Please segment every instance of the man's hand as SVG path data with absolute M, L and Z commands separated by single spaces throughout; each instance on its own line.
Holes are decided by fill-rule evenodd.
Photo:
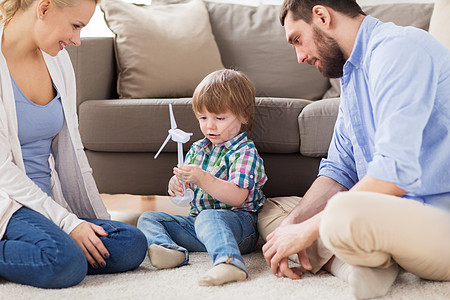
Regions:
M 267 236 L 267 242 L 262 248 L 264 256 L 273 273 L 280 277 L 285 276 L 292 279 L 299 279 L 304 270 L 311 270 L 312 267 L 306 254 L 306 248 L 312 245 L 315 240 L 319 237 L 319 225 L 321 213 L 301 223 L 286 225 L 278 227 L 274 232 Z M 303 269 L 288 268 L 288 257 L 293 254 L 297 254 Z
M 336 181 L 326 176 L 319 176 L 313 183 L 300 202 L 283 221 L 277 229 L 267 237 L 267 242 L 263 247 L 263 253 L 268 264 L 271 268 L 273 273 L 279 276 L 285 276 L 294 279 L 299 278 L 306 269 L 311 269 L 310 263 L 305 251 L 319 236 L 319 225 L 322 212 L 330 198 L 338 192 L 347 190 L 347 188 Z M 297 254 L 303 269 L 293 268 L 289 268 L 288 263 L 288 255 Z
M 69 235 L 78 245 L 84 253 L 88 262 L 93 268 L 104 267 L 106 266 L 105 258 L 109 258 L 109 252 L 99 238 L 98 235 L 103 236 L 107 236 L 107 233 L 102 227 L 89 222 L 83 222 L 73 229 Z
M 288 258 L 284 258 L 280 261 L 279 266 L 277 272 L 275 275 L 280 278 L 287 277 L 291 279 L 301 279 L 301 277 L 307 270 L 303 267 L 294 267 L 290 268 L 289 265 Z

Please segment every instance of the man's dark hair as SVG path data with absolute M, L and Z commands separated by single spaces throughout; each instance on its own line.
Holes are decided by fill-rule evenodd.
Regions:
M 353 18 L 359 15 L 366 15 L 362 10 L 355 0 L 285 0 L 281 8 L 280 15 L 280 21 L 283 27 L 284 25 L 286 16 L 288 12 L 292 12 L 292 17 L 294 21 L 301 19 L 309 24 L 312 19 L 312 11 L 313 7 L 317 5 L 321 5 L 326 6 L 336 11 L 346 15 Z

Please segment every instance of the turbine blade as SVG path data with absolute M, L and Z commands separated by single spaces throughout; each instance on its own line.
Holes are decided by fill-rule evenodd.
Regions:
M 176 129 L 177 127 L 177 126 L 174 116 L 172 106 L 173 105 L 169 104 L 170 118 L 171 125 L 171 129 Z
M 171 137 L 171 135 L 169 134 L 160 148 L 154 157 L 154 159 L 156 159 L 165 146 L 167 144 Z

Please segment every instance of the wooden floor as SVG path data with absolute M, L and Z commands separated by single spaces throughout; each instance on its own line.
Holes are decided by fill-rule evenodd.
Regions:
M 140 214 L 144 212 L 149 210 L 156 211 L 161 211 L 166 212 L 170 214 L 174 214 L 187 215 L 189 211 L 189 207 L 187 206 L 182 207 L 175 204 L 171 201 L 169 196 L 144 196 L 123 194 L 113 195 L 105 194 L 101 194 L 104 203 L 108 211 L 113 212 L 118 212 Z

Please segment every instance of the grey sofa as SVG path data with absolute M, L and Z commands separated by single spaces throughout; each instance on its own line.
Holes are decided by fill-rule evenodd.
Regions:
M 257 105 L 253 130 L 249 134 L 254 141 L 265 163 L 266 172 L 269 178 L 264 190 L 266 196 L 303 195 L 316 176 L 321 158 L 326 155 L 339 105 L 339 89 L 331 89 L 330 81 L 325 78 L 312 66 L 297 64 L 294 50 L 285 41 L 284 30 L 278 22 L 279 5 L 268 5 L 256 7 L 206 2 L 212 28 L 224 66 L 245 71 L 254 82 L 257 90 Z M 194 133 L 189 143 L 185 145 L 185 152 L 194 141 L 203 138 L 190 105 L 191 98 L 127 99 L 117 99 L 116 86 L 117 81 L 114 39 L 109 37 L 99 38 L 84 38 L 80 47 L 67 47 L 76 73 L 79 127 L 83 143 L 100 192 L 113 194 L 124 193 L 143 195 L 167 195 L 167 184 L 177 160 L 175 143 L 170 141 L 156 161 L 153 157 L 166 137 L 170 125 L 168 104 L 172 102 L 178 126 L 188 132 Z M 410 25 L 428 30 L 433 4 L 391 4 L 363 7 L 366 12 L 384 21 L 392 21 L 400 25 Z M 319 100 L 325 95 L 334 98 Z

